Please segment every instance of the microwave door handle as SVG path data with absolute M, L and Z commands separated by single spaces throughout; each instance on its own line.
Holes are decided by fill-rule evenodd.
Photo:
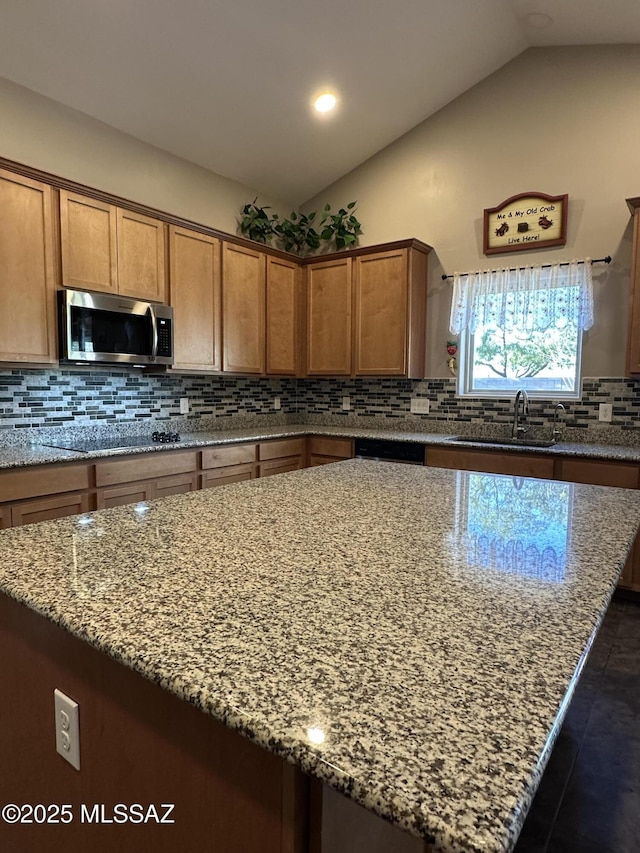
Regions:
M 154 305 L 149 305 L 149 310 L 152 327 L 152 343 L 151 360 L 153 363 L 156 359 L 158 350 L 158 333 L 157 318 Z

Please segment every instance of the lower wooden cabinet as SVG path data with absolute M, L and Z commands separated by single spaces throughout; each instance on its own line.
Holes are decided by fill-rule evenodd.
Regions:
M 618 463 L 580 459 L 565 459 L 560 462 L 557 477 L 562 480 L 587 484 L 637 489 L 639 484 L 640 467 L 634 464 Z M 640 592 L 640 543 L 636 542 L 628 559 L 620 579 L 618 586 Z
M 309 440 L 308 444 L 309 448 L 308 465 L 313 467 L 352 458 L 354 454 L 353 445 L 353 439 L 347 438 L 338 438 L 319 436 L 312 436 Z
M 305 463 L 305 438 L 294 438 L 261 442 L 258 446 L 258 476 L 263 477 L 293 471 L 303 468 Z
M 26 501 L 11 508 L 11 526 L 15 527 L 37 522 L 56 519 L 89 511 L 90 506 L 88 493 L 71 493 L 43 499 Z
M 256 464 L 258 445 L 254 443 L 245 443 L 233 445 L 225 445 L 208 448 L 202 451 L 202 473 L 200 477 L 200 488 L 204 489 L 243 481 L 255 478 L 257 474 L 257 468 Z
M 12 526 L 11 519 L 11 511 L 10 507 L 2 507 L 0 510 L 0 529 L 8 528 Z

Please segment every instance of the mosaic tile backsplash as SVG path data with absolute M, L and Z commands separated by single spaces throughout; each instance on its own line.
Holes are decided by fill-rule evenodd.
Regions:
M 309 379 L 305 380 L 176 375 L 149 375 L 126 370 L 19 369 L 0 371 L 0 443 L 26 428 L 80 427 L 121 424 L 146 424 L 180 418 L 180 398 L 188 397 L 191 409 L 187 418 L 191 429 L 210 428 L 212 420 L 278 417 L 290 420 L 342 423 L 346 419 L 364 424 L 366 419 L 398 428 L 453 432 L 466 425 L 510 425 L 513 415 L 513 399 L 484 400 L 457 397 L 455 379 L 398 380 L 394 379 Z M 585 378 L 581 401 L 565 401 L 564 425 L 569 428 L 583 430 L 614 428 L 625 431 L 640 430 L 640 381 L 624 378 Z M 532 400 L 529 422 L 532 428 L 549 429 L 553 419 L 554 401 Z M 431 403 L 428 416 L 410 413 L 411 397 L 427 397 Z M 612 425 L 599 423 L 598 408 L 601 402 L 613 403 Z M 351 411 L 342 409 L 344 396 L 350 398 Z M 280 397 L 281 410 L 274 409 L 275 397 Z

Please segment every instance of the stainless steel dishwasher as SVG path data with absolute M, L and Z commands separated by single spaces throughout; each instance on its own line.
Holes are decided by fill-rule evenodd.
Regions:
M 421 443 L 378 439 L 363 439 L 355 438 L 355 457 L 383 461 L 388 461 L 419 465 L 424 465 L 425 457 L 425 445 Z

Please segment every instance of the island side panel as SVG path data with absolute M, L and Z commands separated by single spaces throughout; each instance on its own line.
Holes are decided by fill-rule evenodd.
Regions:
M 7 596 L 0 594 L 0 670 L 4 676 L 0 734 L 0 804 L 72 804 L 73 822 L 66 825 L 0 825 L 0 848 L 20 853 L 41 849 L 56 853 L 82 849 L 102 853 L 130 850 L 152 850 L 156 853 L 176 853 L 183 850 L 204 850 L 220 853 L 302 853 L 306 848 L 307 782 L 302 773 L 205 714 L 128 669 Z M 173 824 L 81 824 L 82 805 L 104 804 L 107 818 L 116 804 L 174 803 Z M 55 752 L 53 690 L 57 687 L 79 703 L 81 768 L 78 772 Z

